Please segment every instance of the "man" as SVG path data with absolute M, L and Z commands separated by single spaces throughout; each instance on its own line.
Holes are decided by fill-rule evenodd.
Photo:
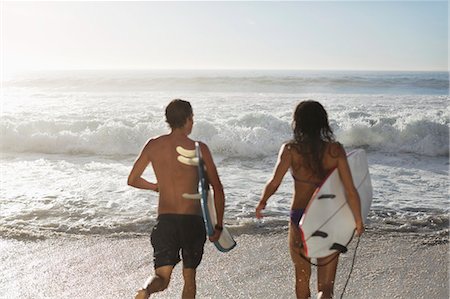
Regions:
M 201 211 L 200 201 L 183 198 L 183 194 L 193 194 L 198 193 L 198 176 L 197 167 L 190 166 L 180 163 L 177 159 L 176 147 L 180 146 L 191 151 L 195 148 L 195 142 L 188 137 L 192 130 L 193 124 L 193 115 L 192 108 L 189 102 L 177 99 L 170 102 L 166 109 L 166 120 L 171 129 L 171 133 L 150 139 L 144 147 L 134 164 L 128 178 L 128 184 L 134 187 L 159 192 L 158 215 L 157 222 L 151 233 L 151 242 L 154 249 L 154 276 L 148 279 L 143 289 L 139 290 L 136 295 L 135 299 L 149 298 L 151 294 L 165 290 L 169 283 L 173 269 L 180 260 L 180 249 L 182 255 L 184 284 L 182 298 L 195 298 L 196 292 L 196 269 L 202 260 L 204 244 L 206 240 L 206 233 Z M 214 242 L 218 240 L 222 230 L 224 207 L 224 192 L 211 153 L 205 144 L 199 143 L 209 182 L 213 189 L 217 215 L 217 223 L 214 234 L 209 239 Z M 143 172 L 150 163 L 153 168 L 157 182 L 153 183 L 142 178 Z

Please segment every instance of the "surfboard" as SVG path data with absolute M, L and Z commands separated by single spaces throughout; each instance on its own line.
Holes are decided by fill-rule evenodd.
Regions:
M 312 258 L 319 258 L 328 256 L 336 252 L 346 252 L 348 244 L 351 242 L 356 226 L 353 215 L 347 202 L 344 187 L 339 176 L 337 168 L 330 172 L 328 176 L 316 190 L 310 200 L 300 221 L 300 228 L 302 236 L 302 240 L 305 256 Z M 347 156 L 354 184 L 359 194 L 361 203 L 361 213 L 365 224 L 372 200 L 372 188 L 367 159 L 365 151 L 360 148 L 349 153 Z
M 205 224 L 206 231 L 208 236 L 212 236 L 214 233 L 214 228 L 217 223 L 217 218 L 214 200 L 213 192 L 210 187 L 207 176 L 207 170 L 203 161 L 199 144 L 195 141 L 195 150 L 187 150 L 179 146 L 176 149 L 179 155 L 177 159 L 181 163 L 192 166 L 197 166 L 199 178 L 199 186 L 198 184 L 199 194 L 183 194 L 183 198 L 194 200 L 200 200 L 201 204 L 203 217 Z M 223 230 L 218 241 L 214 242 L 215 247 L 222 252 L 227 252 L 233 249 L 237 245 L 233 237 L 227 228 L 223 225 Z

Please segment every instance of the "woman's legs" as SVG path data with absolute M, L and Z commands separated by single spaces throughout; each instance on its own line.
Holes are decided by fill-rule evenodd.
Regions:
M 324 258 L 320 258 L 317 260 L 319 265 L 325 265 L 323 266 L 319 266 L 317 270 L 318 272 L 318 293 L 321 294 L 321 299 L 328 298 L 332 298 L 333 296 L 334 285 L 337 267 L 338 263 L 339 253 L 336 253 Z
M 295 272 L 295 284 L 296 296 L 301 299 L 310 298 L 311 295 L 309 285 L 310 284 L 311 266 L 309 262 L 300 256 L 300 253 L 304 253 L 301 247 L 300 232 L 298 228 L 291 224 L 290 223 L 289 230 L 289 245 L 291 257 L 294 264 Z

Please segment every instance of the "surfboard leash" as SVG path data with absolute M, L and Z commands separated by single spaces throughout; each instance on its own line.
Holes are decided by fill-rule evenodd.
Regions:
M 299 253 L 300 257 L 302 258 L 311 265 L 317 267 L 321 267 L 325 266 L 329 264 L 339 256 L 339 253 L 336 253 L 334 257 L 325 263 L 321 264 L 317 263 L 318 264 L 311 262 L 312 261 L 301 253 Z
M 342 299 L 345 292 L 347 286 L 351 277 L 351 275 L 353 271 L 356 259 L 357 250 L 360 242 L 360 236 L 359 236 L 355 247 L 354 254 L 352 259 L 352 263 L 350 269 L 347 279 L 341 294 L 340 299 Z M 310 261 L 310 259 L 309 259 L 302 254 L 300 252 L 300 256 L 306 261 L 310 264 L 317 267 L 325 266 L 332 262 L 334 260 L 339 256 L 339 254 L 335 254 L 337 255 L 329 261 L 323 264 L 316 264 Z M 351 239 L 349 243 L 350 243 L 352 239 Z
M 358 239 L 356 244 L 354 253 L 351 266 L 347 279 L 340 297 L 340 299 L 342 299 L 349 281 L 352 273 L 353 271 L 354 266 L 356 258 L 357 251 L 360 241 L 361 236 L 358 236 Z
M 357 250 L 360 242 L 360 236 L 358 236 L 358 237 L 354 252 L 350 269 L 347 279 L 341 294 L 340 299 L 342 299 L 344 295 L 347 286 L 351 277 L 351 275 L 353 271 L 356 259 Z M 298 254 L 307 262 L 311 265 L 318 267 L 326 266 L 334 260 L 339 256 L 339 253 L 329 261 L 323 264 L 314 263 L 310 261 L 310 259 L 305 256 L 301 253 Z M 353 239 L 354 235 L 353 234 L 351 238 L 349 241 L 346 246 L 348 246 Z

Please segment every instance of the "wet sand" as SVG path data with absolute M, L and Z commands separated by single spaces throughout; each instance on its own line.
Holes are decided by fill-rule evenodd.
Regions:
M 152 252 L 149 237 L 115 238 L 84 236 L 80 237 L 63 237 L 33 241 L 22 241 L 0 238 L 0 298 L 132 298 L 134 293 L 153 271 Z M 361 239 L 353 271 L 343 298 L 449 298 L 449 279 L 448 275 L 449 257 L 448 235 L 423 235 L 402 233 L 382 234 L 368 231 Z M 197 298 L 294 298 L 294 274 L 287 246 L 287 232 L 256 234 L 242 234 L 236 237 L 238 245 L 231 253 L 220 253 L 210 242 L 206 245 L 204 259 L 198 270 Z M 335 287 L 335 297 L 339 299 L 351 266 L 356 241 L 353 241 L 347 254 L 341 256 Z M 153 298 L 180 298 L 182 285 L 181 266 L 177 265 L 168 289 Z M 316 271 L 312 270 L 311 293 L 315 296 Z

